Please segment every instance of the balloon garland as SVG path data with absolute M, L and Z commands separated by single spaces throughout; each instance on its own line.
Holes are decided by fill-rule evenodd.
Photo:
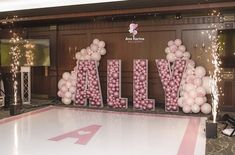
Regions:
M 206 70 L 204 67 L 200 66 L 195 67 L 195 63 L 194 61 L 190 59 L 191 55 L 190 53 L 186 51 L 186 46 L 182 45 L 182 41 L 179 39 L 174 40 L 176 41 L 172 41 L 172 40 L 168 42 L 168 47 L 166 47 L 165 52 L 167 54 L 166 59 L 170 62 L 174 62 L 181 59 L 187 61 L 186 69 L 183 75 L 182 81 L 181 82 L 181 86 L 178 101 L 178 106 L 181 107 L 184 113 L 192 113 L 190 112 L 196 113 L 200 112 L 200 111 L 205 114 L 209 114 L 211 111 L 211 105 L 205 102 L 207 102 L 206 94 L 210 94 L 211 92 L 210 84 L 212 79 L 208 76 L 206 76 Z
M 80 51 L 75 54 L 75 57 L 77 61 L 77 65 L 74 67 L 73 71 L 69 72 L 64 72 L 62 75 L 62 79 L 59 80 L 58 85 L 58 90 L 59 88 L 57 95 L 62 98 L 62 103 L 66 104 L 67 105 L 72 103 L 73 100 L 75 103 L 75 97 L 77 82 L 77 77 L 78 67 L 79 61 L 88 60 L 92 60 L 96 61 L 97 66 L 98 65 L 101 58 L 101 56 L 106 54 L 105 43 L 104 41 L 101 41 L 97 39 L 94 39 L 92 43 L 86 48 L 81 49 Z

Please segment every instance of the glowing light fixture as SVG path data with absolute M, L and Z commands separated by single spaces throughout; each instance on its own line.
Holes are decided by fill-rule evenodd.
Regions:
M 125 0 L 42 0 L 38 1 L 34 0 L 1 0 L 0 3 L 0 12 L 15 11 L 20 10 L 37 9 L 42 8 L 57 7 L 64 6 L 79 5 L 90 4 L 105 3 L 110 2 L 127 1 Z

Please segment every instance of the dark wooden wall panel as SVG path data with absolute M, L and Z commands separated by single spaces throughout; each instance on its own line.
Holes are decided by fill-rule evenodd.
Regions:
M 210 44 L 211 44 L 205 31 L 211 31 L 208 27 L 211 23 L 220 23 L 219 19 L 215 17 L 195 17 L 186 17 L 181 20 L 167 19 L 156 19 L 142 20 L 136 21 L 139 25 L 137 37 L 146 38 L 142 43 L 129 43 L 124 39 L 131 36 L 128 32 L 129 25 L 131 21 L 106 21 L 84 22 L 73 24 L 61 24 L 44 27 L 33 27 L 25 29 L 28 38 L 49 38 L 51 42 L 51 65 L 48 69 L 49 73 L 48 76 L 45 76 L 45 67 L 34 67 L 32 70 L 33 75 L 32 92 L 36 94 L 46 94 L 51 97 L 56 97 L 57 93 L 57 83 L 63 72 L 72 70 L 76 63 L 74 57 L 76 52 L 75 47 L 78 51 L 89 46 L 93 39 L 97 38 L 106 42 L 107 55 L 102 56 L 99 67 L 99 71 L 103 96 L 106 98 L 106 77 L 107 59 L 122 59 L 122 97 L 128 97 L 131 102 L 132 98 L 132 84 L 133 60 L 140 58 L 149 60 L 149 97 L 156 99 L 157 103 L 164 103 L 164 94 L 155 63 L 155 59 L 165 58 L 166 55 L 164 50 L 167 46 L 168 41 L 178 38 L 182 38 L 184 44 L 192 55 L 192 58 L 198 67 L 200 65 L 206 67 L 208 72 L 213 69 L 212 64 L 207 59 L 211 60 L 211 53 L 206 51 Z M 225 79 L 222 83 L 226 98 L 221 97 L 221 101 L 225 107 L 225 109 L 231 107 L 235 108 L 234 104 L 230 102 L 235 100 L 233 96 L 235 90 L 232 84 L 234 80 L 229 81 L 230 84 L 226 83 Z M 0 34 L 6 33 L 2 30 Z

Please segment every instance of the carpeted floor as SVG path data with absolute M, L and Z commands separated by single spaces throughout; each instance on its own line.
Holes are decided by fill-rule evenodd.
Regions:
M 231 137 L 226 136 L 222 134 L 221 133 L 222 130 L 224 125 L 222 123 L 218 123 L 218 138 L 214 139 L 207 139 L 206 146 L 206 155 L 235 155 L 235 136 Z M 37 109 L 50 105 L 64 106 L 66 105 L 61 104 L 61 103 L 54 100 L 49 101 L 47 100 L 33 100 L 31 105 L 27 105 L 23 106 L 22 113 L 25 112 L 31 111 Z M 2 108 L 0 110 L 0 119 L 8 117 L 10 117 L 9 112 L 10 111 Z M 171 114 L 164 111 L 164 110 L 163 106 L 162 108 L 157 108 L 156 111 L 150 113 L 167 114 Z M 199 116 L 210 117 L 209 115 L 197 114 L 189 114 L 192 116 Z M 172 113 L 175 115 L 185 115 L 184 113 L 180 112 L 176 113 Z M 218 117 L 220 120 L 220 117 L 226 112 L 221 112 Z M 130 107 L 127 111 L 133 111 Z M 229 113 L 229 114 L 234 116 L 234 113 Z M 107 108 L 106 108 L 102 108 L 104 109 L 111 110 Z M 75 107 L 73 106 L 66 106 L 69 107 Z

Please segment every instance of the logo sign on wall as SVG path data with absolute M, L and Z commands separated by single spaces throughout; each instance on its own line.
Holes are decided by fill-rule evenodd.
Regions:
M 139 25 L 135 23 L 132 22 L 129 26 L 129 30 L 128 30 L 131 36 L 132 37 L 127 37 L 124 39 L 130 43 L 140 43 L 144 41 L 146 39 L 142 37 L 137 37 L 138 31 L 138 27 Z

